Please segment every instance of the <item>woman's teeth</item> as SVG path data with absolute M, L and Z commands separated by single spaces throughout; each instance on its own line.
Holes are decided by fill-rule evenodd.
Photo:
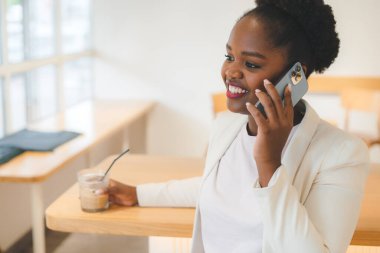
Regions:
M 233 94 L 239 94 L 248 93 L 248 91 L 240 88 L 241 87 L 237 87 L 230 85 L 229 84 L 228 90 L 229 88 L 229 92 L 231 92 Z

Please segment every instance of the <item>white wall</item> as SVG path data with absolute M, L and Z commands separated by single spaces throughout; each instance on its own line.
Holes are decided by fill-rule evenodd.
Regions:
M 253 0 L 210 0 L 206 1 L 196 0 L 189 1 L 169 0 L 154 1 L 124 0 L 94 0 L 94 26 L 95 30 L 94 45 L 101 59 L 96 63 L 96 96 L 103 98 L 146 98 L 159 100 L 159 105 L 150 118 L 148 153 L 199 156 L 204 154 L 212 118 L 210 93 L 223 90 L 223 84 L 219 74 L 221 65 L 224 59 L 225 45 L 234 22 L 247 10 L 253 7 Z M 341 41 L 341 52 L 339 58 L 327 73 L 331 75 L 364 75 L 379 76 L 380 42 L 380 18 L 378 14 L 380 7 L 380 1 L 374 0 L 351 1 L 329 0 L 335 12 Z M 310 95 L 308 98 L 321 114 L 329 116 L 333 112 L 340 113 L 338 97 L 328 97 L 328 101 L 332 101 L 331 106 L 326 106 L 326 97 Z
M 376 0 L 347 1 L 343 0 L 325 0 L 325 2 L 331 5 L 334 11 L 337 23 L 337 28 L 341 41 L 341 46 L 339 55 L 336 61 L 326 73 L 330 75 L 366 76 L 380 76 L 380 67 L 379 62 L 380 52 L 379 48 L 380 42 L 380 17 L 379 13 L 380 7 L 380 1 Z

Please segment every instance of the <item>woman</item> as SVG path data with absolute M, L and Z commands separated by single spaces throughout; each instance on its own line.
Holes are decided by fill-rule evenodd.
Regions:
M 225 252 L 303 252 L 331 252 L 344 253 L 350 242 L 359 216 L 360 204 L 369 167 L 367 148 L 361 141 L 322 121 L 306 101 L 302 100 L 293 108 L 290 87 L 285 90 L 284 104 L 271 82 L 276 83 L 294 62 L 301 62 L 307 77 L 313 72 L 323 72 L 334 60 L 338 54 L 339 40 L 335 31 L 335 22 L 331 8 L 320 0 L 256 0 L 257 7 L 243 15 L 234 26 L 226 46 L 227 54 L 222 69 L 222 77 L 226 85 L 229 111 L 218 117 L 211 135 L 205 169 L 203 177 L 157 184 L 140 185 L 136 188 L 113 181 L 109 188 L 111 200 L 116 204 L 150 206 L 197 206 L 194 230 L 192 252 L 220 253 Z M 258 100 L 263 104 L 266 117 L 254 105 Z

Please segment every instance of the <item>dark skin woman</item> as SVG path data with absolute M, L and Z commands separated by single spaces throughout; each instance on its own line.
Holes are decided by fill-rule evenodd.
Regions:
M 203 176 L 160 183 L 141 184 L 136 188 L 112 180 L 109 188 L 110 198 L 113 203 L 129 206 L 138 204 L 144 207 L 196 207 L 192 241 L 192 253 L 219 252 L 262 252 L 266 253 L 345 252 L 353 235 L 359 214 L 361 201 L 369 168 L 368 149 L 361 140 L 342 131 L 322 120 L 306 100 L 300 100 L 296 105 L 292 104 L 290 85 L 284 90 L 284 102 L 274 86 L 295 63 L 300 62 L 307 78 L 314 72 L 322 72 L 332 64 L 339 51 L 339 41 L 335 28 L 335 20 L 331 8 L 321 0 L 256 0 L 257 6 L 243 15 L 235 24 L 226 43 L 226 58 L 221 71 L 226 91 L 228 111 L 218 115 L 212 129 Z M 265 113 L 255 107 L 257 101 L 261 103 Z
M 276 48 L 271 44 L 263 26 L 253 17 L 248 16 L 241 19 L 235 26 L 232 31 L 226 47 L 227 51 L 226 59 L 221 70 L 222 77 L 226 85 L 227 91 L 230 85 L 243 89 L 243 95 L 238 97 L 228 96 L 228 100 L 227 105 L 229 110 L 236 113 L 247 114 L 249 119 L 248 128 L 250 134 L 258 137 L 252 151 L 257 164 L 259 175 L 259 182 L 262 187 L 266 187 L 273 174 L 281 163 L 281 153 L 291 130 L 293 126 L 293 120 L 294 114 L 291 99 L 291 92 L 288 86 L 285 92 L 285 101 L 284 106 L 277 91 L 269 80 L 277 80 L 288 66 L 288 53 L 286 48 Z M 259 100 L 263 104 L 267 117 L 265 117 L 254 105 Z
M 257 164 L 259 175 L 259 182 L 262 187 L 266 187 L 272 176 L 281 163 L 281 153 L 293 126 L 301 122 L 305 109 L 304 103 L 300 102 L 294 106 L 291 101 L 291 91 L 290 87 L 285 88 L 284 105 L 273 84 L 277 82 L 295 62 L 300 61 L 307 77 L 314 71 L 323 72 L 334 60 L 338 53 L 339 45 L 339 40 L 334 29 L 336 21 L 328 19 L 325 23 L 309 23 L 310 30 L 319 30 L 323 33 L 315 34 L 309 33 L 300 25 L 299 21 L 290 16 L 282 10 L 264 1 L 258 1 L 260 6 L 244 14 L 235 25 L 226 44 L 226 59 L 222 67 L 221 74 L 227 90 L 230 86 L 237 87 L 243 90 L 244 95 L 236 97 L 226 95 L 228 109 L 232 112 L 248 115 L 248 133 L 257 137 L 253 150 L 253 155 Z M 111 201 L 116 204 L 130 206 L 138 204 L 135 187 L 111 180 L 109 190 Z M 267 116 L 265 117 L 254 105 L 259 100 L 263 105 Z M 325 48 L 323 43 L 319 43 L 320 38 L 330 42 Z M 312 39 L 320 48 L 316 48 L 310 43 Z M 326 15 L 330 15 L 331 9 L 325 9 Z M 305 12 L 300 14 L 306 17 L 309 13 Z M 318 6 L 320 1 L 314 1 Z

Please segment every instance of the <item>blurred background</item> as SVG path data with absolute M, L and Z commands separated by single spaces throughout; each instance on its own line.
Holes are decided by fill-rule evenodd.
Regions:
M 231 29 L 238 17 L 254 5 L 253 1 L 175 1 L 99 0 L 61 1 L 45 0 L 2 0 L 1 18 L 0 85 L 0 136 L 22 129 L 29 123 L 47 116 L 87 99 L 152 99 L 160 102 L 149 119 L 148 140 L 148 153 L 203 156 L 213 116 L 211 95 L 224 89 L 219 70 L 224 59 L 225 45 Z M 379 65 L 380 23 L 377 14 L 380 4 L 377 0 L 366 0 L 359 2 L 344 2 L 337 0 L 328 0 L 334 11 L 341 43 L 340 53 L 336 61 L 324 75 L 343 77 L 378 77 L 380 73 Z M 325 119 L 334 121 L 336 125 L 343 127 L 344 111 L 337 93 L 320 90 L 316 92 L 311 91 L 306 98 Z M 376 135 L 376 124 L 370 124 L 377 119 L 369 116 L 365 129 Z
M 220 75 L 220 69 L 225 57 L 225 43 L 236 20 L 246 11 L 254 7 L 254 0 L 210 0 L 206 1 L 164 0 L 149 1 L 123 0 L 0 0 L 0 137 L 13 133 L 37 121 L 55 114 L 83 101 L 97 99 L 120 100 L 136 99 L 153 100 L 158 102 L 148 119 L 147 140 L 147 153 L 152 154 L 200 157 L 204 155 L 214 114 L 212 95 L 225 90 Z M 380 0 L 349 1 L 325 0 L 334 9 L 341 46 L 339 56 L 323 76 L 364 80 L 378 80 L 380 76 L 380 32 Z M 363 112 L 351 111 L 348 126 L 346 109 L 342 103 L 341 91 L 352 86 L 348 83 L 331 89 L 311 89 L 306 98 L 323 118 L 343 129 L 379 138 L 378 114 L 375 110 Z M 0 238 L 0 247 L 6 249 L 19 238 L 20 231 L 11 236 Z M 372 145 L 371 158 L 373 162 L 380 162 L 380 145 Z M 378 83 L 371 87 L 371 92 L 380 88 Z M 11 187 L 2 191 L 9 193 Z

